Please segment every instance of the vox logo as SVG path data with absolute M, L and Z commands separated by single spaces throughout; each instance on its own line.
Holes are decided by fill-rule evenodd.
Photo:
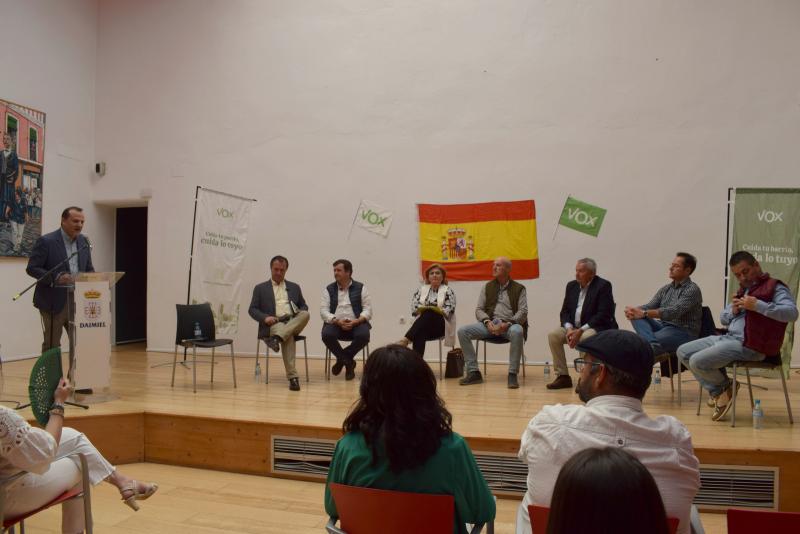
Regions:
M 225 208 L 218 208 L 216 211 L 219 216 L 225 218 L 231 218 L 234 216 L 234 212 L 229 210 Z
M 568 208 L 568 219 L 575 222 L 577 225 L 593 227 L 596 225 L 598 217 L 591 215 L 585 211 L 579 208 Z
M 765 222 L 769 224 L 776 222 L 783 222 L 783 216 L 784 212 L 775 212 L 771 210 L 764 209 L 757 213 L 757 217 L 760 222 Z
M 361 213 L 362 220 L 366 220 L 370 224 L 378 226 L 384 226 L 387 217 L 382 217 L 371 209 L 366 210 L 362 210 Z

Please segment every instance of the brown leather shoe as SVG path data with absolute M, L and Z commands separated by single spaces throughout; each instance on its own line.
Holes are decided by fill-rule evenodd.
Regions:
M 546 385 L 547 389 L 553 390 L 558 389 L 573 388 L 573 383 L 571 377 L 568 375 L 559 375 L 554 381 Z

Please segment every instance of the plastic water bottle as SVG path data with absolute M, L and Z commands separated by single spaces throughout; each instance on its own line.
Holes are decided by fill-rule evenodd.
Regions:
M 761 405 L 760 399 L 756 399 L 754 403 L 753 416 L 753 429 L 763 429 L 763 422 L 764 414 Z
M 549 379 L 551 372 L 549 362 L 548 360 L 545 364 L 544 369 L 544 375 L 545 379 Z
M 256 362 L 255 371 L 255 382 L 260 382 L 261 374 L 261 369 L 260 362 Z
M 194 325 L 194 335 L 195 339 L 201 339 L 202 337 L 202 331 L 200 327 L 199 322 L 195 322 Z
M 653 378 L 653 384 L 656 390 L 660 390 L 661 380 L 661 373 L 660 369 L 656 368 Z

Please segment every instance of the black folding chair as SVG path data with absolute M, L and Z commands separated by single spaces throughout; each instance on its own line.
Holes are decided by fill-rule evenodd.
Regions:
M 178 346 L 192 349 L 193 390 L 196 394 L 196 348 L 211 348 L 211 383 L 214 379 L 214 365 L 215 349 L 229 344 L 232 367 L 234 388 L 237 388 L 233 339 L 216 339 L 215 334 L 215 324 L 212 310 L 209 303 L 200 304 L 186 305 L 176 304 L 177 322 L 171 386 L 174 387 L 175 375 L 175 370 L 177 363 Z

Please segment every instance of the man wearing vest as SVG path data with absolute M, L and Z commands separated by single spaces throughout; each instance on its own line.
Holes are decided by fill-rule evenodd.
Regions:
M 333 262 L 335 282 L 328 285 L 323 293 L 320 311 L 323 322 L 322 341 L 335 357 L 337 362 L 332 366 L 332 375 L 339 375 L 343 367 L 346 371 L 345 380 L 352 380 L 355 376 L 355 357 L 368 343 L 370 339 L 371 299 L 364 284 L 352 279 L 352 263 L 345 259 L 340 259 Z M 343 348 L 338 340 L 351 340 L 350 346 Z
M 721 321 L 729 329 L 725 335 L 707 337 L 683 344 L 678 348 L 677 355 L 694 374 L 703 387 L 709 391 L 715 407 L 712 418 L 715 422 L 721 419 L 729 412 L 733 395 L 732 384 L 724 368 L 734 360 L 762 361 L 765 357 L 780 355 L 787 323 L 797 320 L 798 310 L 794 298 L 785 284 L 762 271 L 758 261 L 747 251 L 737 251 L 731 257 L 729 263 L 732 272 L 740 283 L 740 289 L 720 315 Z
M 510 341 L 508 388 L 515 389 L 519 387 L 517 376 L 527 328 L 527 300 L 525 287 L 510 278 L 512 264 L 508 258 L 500 257 L 493 262 L 493 273 L 494 279 L 487 283 L 480 295 L 476 310 L 476 317 L 479 322 L 461 327 L 458 331 L 459 342 L 465 358 L 465 377 L 460 380 L 461 385 L 477 384 L 483 382 L 478 363 L 473 340 L 499 337 Z

